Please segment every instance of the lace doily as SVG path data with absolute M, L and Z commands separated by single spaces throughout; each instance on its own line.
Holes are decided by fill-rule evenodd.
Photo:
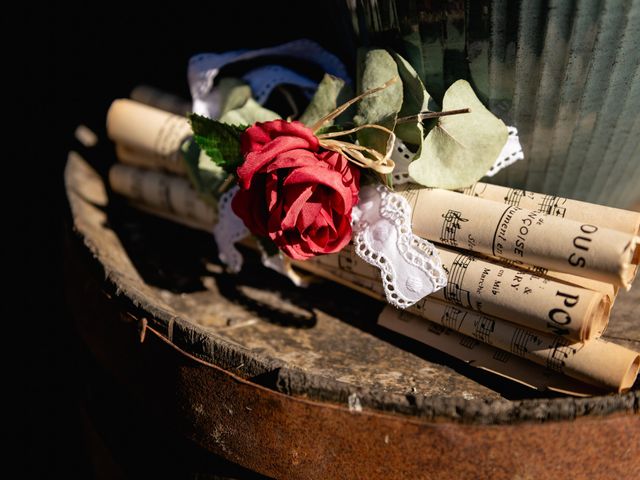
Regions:
M 519 141 L 518 131 L 514 126 L 509 126 L 507 140 L 495 162 L 484 176 L 492 177 L 501 170 L 524 158 L 522 147 Z M 408 172 L 409 165 L 415 156 L 400 139 L 396 139 L 393 152 L 391 156 L 396 165 L 392 175 L 394 183 L 399 185 L 409 183 L 413 181 Z
M 218 248 L 218 255 L 220 259 L 227 267 L 230 272 L 237 273 L 241 270 L 243 262 L 242 254 L 235 248 L 235 243 L 247 237 L 250 233 L 243 222 L 233 211 L 231 207 L 231 201 L 240 187 L 236 185 L 222 195 L 218 203 L 219 218 L 213 230 L 213 234 Z
M 352 211 L 353 239 L 356 253 L 365 261 L 379 269 L 387 301 L 398 308 L 407 308 L 421 299 L 446 285 L 447 278 L 437 251 L 431 243 L 414 235 L 411 229 L 411 208 L 406 199 L 380 185 L 376 187 L 369 185 L 361 188 L 359 204 Z

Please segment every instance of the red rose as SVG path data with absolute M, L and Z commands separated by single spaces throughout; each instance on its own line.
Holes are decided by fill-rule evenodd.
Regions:
M 358 200 L 360 170 L 340 154 L 320 148 L 318 139 L 311 130 L 301 123 L 277 120 L 263 123 L 256 123 L 242 134 L 242 152 L 246 160 L 237 170 L 240 188 L 232 201 L 232 209 L 242 219 L 249 230 L 256 235 L 270 238 L 281 250 L 294 259 L 303 260 L 319 254 L 333 253 L 341 250 L 351 240 L 352 232 L 350 221 L 352 208 Z

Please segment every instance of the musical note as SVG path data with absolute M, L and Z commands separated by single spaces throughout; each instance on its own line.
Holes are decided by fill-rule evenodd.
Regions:
M 487 184 L 477 183 L 468 188 L 467 186 L 467 188 L 463 190 L 463 193 L 470 196 L 478 197 L 482 197 L 487 188 Z
M 538 205 L 538 211 L 550 215 L 564 217 L 566 212 L 566 208 L 559 206 L 560 202 L 565 203 L 566 199 L 559 197 L 551 195 L 544 195 L 542 201 Z
M 465 308 L 471 308 L 472 304 L 471 303 L 470 291 L 462 288 L 464 277 L 467 271 L 467 268 L 473 259 L 469 256 L 465 255 L 458 255 L 454 260 L 448 274 L 448 282 L 444 289 L 444 295 L 446 300 L 450 302 Z
M 453 246 L 457 246 L 456 234 L 461 227 L 461 222 L 466 222 L 469 220 L 462 217 L 461 212 L 454 210 L 448 210 L 447 213 L 442 215 L 444 220 L 440 237 L 440 241 L 445 244 Z
M 480 342 L 474 338 L 468 337 L 464 336 L 466 337 L 461 338 L 460 342 L 459 343 L 460 345 L 469 349 L 472 349 L 476 347 Z
M 338 265 L 341 270 L 348 272 L 353 272 L 354 267 L 356 263 L 355 252 L 350 248 L 345 248 L 338 253 Z
M 474 328 L 473 337 L 485 343 L 489 343 L 490 337 L 494 331 L 495 327 L 495 320 L 489 318 L 485 316 L 481 316 L 473 322 Z
M 467 314 L 467 312 L 452 306 L 447 306 L 441 318 L 442 325 L 455 331 L 459 331 L 460 328 Z
M 511 352 L 519 356 L 524 357 L 529 351 L 528 345 L 532 342 L 536 348 L 542 345 L 542 342 L 538 336 L 528 331 L 518 328 L 514 333 L 511 341 L 510 348 Z
M 557 337 L 553 344 L 546 362 L 547 368 L 560 372 L 563 371 L 565 364 L 565 360 L 576 353 L 577 349 L 571 346 L 569 342 L 561 337 Z
M 507 363 L 511 356 L 508 352 L 501 350 L 496 350 L 496 351 L 493 356 L 494 359 L 503 363 Z
M 522 190 L 516 189 L 509 189 L 507 194 L 504 198 L 504 203 L 516 207 L 518 207 L 522 199 L 526 194 L 526 192 Z
M 430 322 L 429 321 L 429 326 L 428 330 L 432 333 L 439 335 L 447 331 L 447 328 L 441 325 Z

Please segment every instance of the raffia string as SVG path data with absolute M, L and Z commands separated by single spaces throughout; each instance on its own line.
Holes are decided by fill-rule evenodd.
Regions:
M 333 132 L 317 135 L 321 146 L 326 149 L 337 152 L 343 155 L 350 161 L 363 168 L 369 168 L 382 175 L 390 174 L 396 165 L 391 158 L 396 137 L 393 131 L 383 126 L 374 124 L 365 124 L 346 131 Z M 365 129 L 375 129 L 383 131 L 389 135 L 384 153 L 374 149 L 342 140 L 337 140 L 336 138 L 354 133 Z M 346 102 L 316 122 L 311 128 L 315 133 L 346 110 L 352 105 L 366 97 L 385 89 L 399 80 L 397 75 L 379 87 L 373 88 Z

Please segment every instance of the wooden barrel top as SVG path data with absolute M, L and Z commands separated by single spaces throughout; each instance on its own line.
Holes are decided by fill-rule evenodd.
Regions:
M 263 474 L 292 478 L 351 478 L 399 478 L 404 475 L 420 478 L 513 478 L 514 472 L 543 478 L 566 471 L 589 472 L 590 478 L 608 478 L 613 471 L 626 475 L 640 464 L 635 454 L 640 446 L 640 384 L 627 393 L 587 398 L 571 398 L 533 390 L 474 368 L 437 351 L 378 326 L 375 321 L 384 304 L 328 281 L 300 290 L 283 277 L 262 267 L 251 251 L 242 272 L 235 277 L 225 273 L 216 259 L 215 244 L 210 236 L 127 208 L 121 200 L 110 195 L 100 175 L 80 156 L 72 152 L 64 175 L 73 224 L 67 244 L 67 292 L 81 333 L 98 359 L 126 380 L 144 384 L 154 369 L 153 394 L 187 436 L 206 448 Z M 640 350 L 640 325 L 633 310 L 640 305 L 640 287 L 618 298 L 605 338 Z

